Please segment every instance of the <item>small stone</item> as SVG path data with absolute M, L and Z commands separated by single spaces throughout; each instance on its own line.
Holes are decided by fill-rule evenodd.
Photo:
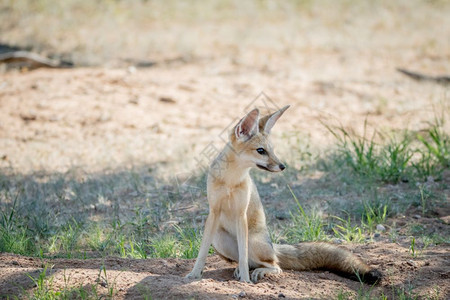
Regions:
M 33 111 L 29 111 L 29 113 L 21 113 L 20 116 L 22 119 L 22 120 L 27 121 L 33 121 L 37 120 L 37 114 Z
M 138 103 L 139 105 L 140 98 L 138 96 L 134 96 L 129 99 L 129 103 L 137 105 Z
M 161 102 L 173 104 L 177 102 L 172 98 L 170 97 L 160 97 L 159 100 Z
M 137 69 L 135 66 L 130 66 L 127 68 L 127 72 L 130 74 L 132 74 L 136 73 Z
M 289 215 L 285 212 L 281 211 L 277 211 L 276 213 L 275 211 L 275 218 L 279 220 L 285 220 L 289 218 Z
M 415 266 L 416 264 L 413 260 L 409 260 L 408 259 L 407 264 L 411 266 Z
M 60 119 L 60 117 L 56 115 L 53 115 L 49 117 L 48 121 L 53 122 L 58 122 Z
M 382 232 L 383 232 L 387 229 L 381 224 L 379 224 L 376 226 L 376 230 Z
M 111 118 L 110 114 L 106 112 L 103 112 L 97 119 L 98 122 L 106 122 L 110 120 Z
M 413 218 L 418 219 L 422 218 L 420 217 L 422 216 L 415 214 L 417 215 L 413 215 Z
M 278 296 L 278 298 L 286 298 L 286 297 L 283 293 L 279 293 Z
M 374 236 L 376 238 L 380 237 L 380 233 L 375 233 Z
M 242 298 L 246 297 L 246 295 L 245 291 L 241 291 L 238 295 L 238 297 Z

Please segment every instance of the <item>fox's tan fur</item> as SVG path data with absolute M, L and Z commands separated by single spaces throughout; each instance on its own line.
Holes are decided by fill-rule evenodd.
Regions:
M 194 268 L 186 277 L 194 279 L 201 278 L 209 248 L 212 244 L 217 253 L 226 259 L 238 262 L 238 266 L 235 271 L 235 277 L 244 282 L 255 282 L 267 274 L 279 274 L 282 269 L 307 270 L 322 268 L 353 276 L 357 273 L 364 280 L 368 282 L 375 282 L 381 278 L 381 273 L 371 268 L 350 252 L 336 246 L 326 243 L 301 243 L 295 246 L 272 244 L 267 228 L 264 210 L 256 187 L 249 174 L 250 167 L 256 167 L 273 172 L 283 171 L 284 166 L 276 156 L 269 140 L 269 133 L 274 124 L 289 106 L 285 106 L 281 110 L 260 119 L 258 110 L 254 109 L 237 124 L 230 136 L 230 142 L 213 162 L 210 167 L 207 182 L 207 192 L 210 212 L 206 221 L 204 233 L 198 256 Z M 250 278 L 249 269 L 254 269 Z M 259 153 L 261 149 L 265 150 L 263 154 Z

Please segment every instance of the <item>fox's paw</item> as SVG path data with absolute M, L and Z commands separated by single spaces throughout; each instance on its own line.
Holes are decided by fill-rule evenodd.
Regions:
M 241 276 L 239 269 L 239 267 L 236 267 L 236 268 L 233 275 L 236 279 L 242 282 L 251 283 L 252 283 L 252 282 L 249 277 L 249 274 L 246 275 L 248 276 Z
M 202 278 L 202 272 L 195 272 L 193 271 L 191 272 L 185 276 L 185 278 L 194 280 L 198 280 Z
M 255 283 L 259 280 L 263 278 L 265 275 L 270 274 L 279 274 L 281 273 L 281 269 L 279 268 L 275 268 L 275 267 L 273 268 L 258 268 L 254 270 L 251 276 L 251 280 Z

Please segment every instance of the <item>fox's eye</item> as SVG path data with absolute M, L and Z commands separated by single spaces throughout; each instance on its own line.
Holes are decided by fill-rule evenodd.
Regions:
M 256 151 L 261 155 L 265 155 L 266 153 L 265 149 L 263 148 L 257 148 Z

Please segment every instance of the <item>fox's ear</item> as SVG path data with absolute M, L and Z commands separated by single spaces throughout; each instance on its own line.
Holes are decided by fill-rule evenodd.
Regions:
M 240 121 L 236 126 L 235 129 L 235 135 L 238 140 L 245 141 L 249 139 L 258 133 L 259 110 L 255 108 L 251 111 L 243 118 Z
M 290 106 L 291 105 L 288 105 L 269 115 L 267 115 L 260 119 L 259 123 L 259 127 L 260 131 L 264 131 L 265 133 L 269 134 L 272 128 L 276 122 L 281 116 Z

